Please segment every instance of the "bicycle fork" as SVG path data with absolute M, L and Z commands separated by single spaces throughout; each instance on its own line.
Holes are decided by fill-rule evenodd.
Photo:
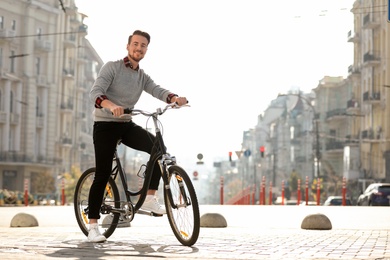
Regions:
M 189 201 L 186 193 L 185 190 L 182 177 L 179 175 L 175 174 L 174 178 L 175 177 L 178 183 L 179 187 L 179 193 L 181 194 L 177 194 L 178 201 L 177 199 L 176 203 L 173 199 L 173 197 L 172 190 L 170 186 L 170 181 L 168 178 L 169 174 L 168 172 L 169 170 L 164 160 L 162 159 L 160 163 L 160 165 L 162 164 L 166 166 L 161 168 L 163 168 L 165 173 L 163 175 L 164 183 L 164 187 L 168 196 L 167 196 L 173 209 L 176 209 L 186 207 L 191 205 L 191 201 Z

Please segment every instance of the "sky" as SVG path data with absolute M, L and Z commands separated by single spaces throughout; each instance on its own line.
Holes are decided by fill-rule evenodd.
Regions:
M 148 32 L 152 36 L 146 57 L 141 61 L 140 66 L 157 84 L 188 99 L 190 107 L 170 111 L 161 117 L 166 145 L 171 154 L 175 155 L 184 167 L 191 167 L 196 163 L 199 152 L 204 156 L 203 161 L 212 168 L 212 163 L 228 159 L 228 152 L 241 150 L 243 132 L 256 127 L 258 115 L 264 112 L 271 102 L 280 93 L 286 93 L 293 88 L 309 93 L 324 76 L 347 76 L 347 69 L 353 62 L 353 44 L 347 42 L 347 32 L 353 29 L 352 0 L 195 0 L 98 0 L 76 0 L 76 5 L 80 11 L 88 16 L 85 20 L 88 30 L 87 38 L 104 62 L 121 59 L 126 56 L 127 37 L 136 29 Z M 163 106 L 162 102 L 145 93 L 136 107 L 150 111 Z M 136 122 L 145 127 L 147 122 L 135 117 Z M 152 126 L 150 121 L 148 127 Z

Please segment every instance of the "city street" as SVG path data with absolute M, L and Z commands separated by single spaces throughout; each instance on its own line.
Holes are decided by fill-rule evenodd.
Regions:
M 202 228 L 198 241 L 193 247 L 183 247 L 176 239 L 170 229 L 166 216 L 158 218 L 136 215 L 130 228 L 118 228 L 107 242 L 100 244 L 88 243 L 76 224 L 72 206 L 0 207 L 0 259 L 138 259 L 143 256 L 152 259 L 168 258 L 173 259 L 390 259 L 390 213 L 388 207 L 356 207 L 292 206 L 259 206 L 201 205 L 201 216 L 207 213 L 219 213 L 227 220 L 228 228 Z M 307 215 L 321 213 L 327 216 L 332 224 L 332 230 L 304 230 L 300 228 L 302 221 Z M 10 228 L 10 223 L 14 215 L 21 212 L 32 214 L 37 218 L 40 227 L 20 228 Z

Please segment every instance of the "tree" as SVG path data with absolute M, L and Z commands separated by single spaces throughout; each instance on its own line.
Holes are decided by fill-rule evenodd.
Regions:
M 31 189 L 34 193 L 45 194 L 54 193 L 56 189 L 55 184 L 55 178 L 48 172 L 44 172 L 46 173 L 33 173 L 31 177 Z
M 80 177 L 82 173 L 79 167 L 74 166 L 73 165 L 69 174 L 68 172 L 63 175 L 64 179 L 65 189 L 65 200 L 68 202 L 72 202 L 74 198 L 74 192 L 77 182 Z
M 290 193 L 293 193 L 295 197 L 298 187 L 298 180 L 302 178 L 301 177 L 300 174 L 295 171 L 295 168 L 290 175 L 288 185 L 289 185 L 289 189 Z

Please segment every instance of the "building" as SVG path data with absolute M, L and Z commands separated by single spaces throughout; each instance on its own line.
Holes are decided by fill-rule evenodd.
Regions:
M 348 41 L 354 45 L 354 58 L 353 63 L 349 68 L 353 89 L 353 93 L 358 105 L 356 123 L 353 129 L 354 133 L 359 132 L 360 139 L 359 141 L 360 147 L 359 160 L 360 180 L 365 188 L 365 182 L 382 181 L 390 182 L 390 145 L 389 141 L 390 133 L 390 123 L 388 119 L 390 114 L 390 107 L 386 101 L 390 94 L 388 87 L 390 84 L 389 66 L 388 57 L 390 53 L 390 25 L 387 21 L 388 17 L 388 1 L 382 0 L 377 1 L 363 0 L 353 2 L 353 7 L 351 11 L 354 15 L 354 20 L 353 29 L 348 34 Z
M 103 62 L 86 38 L 88 28 L 84 23 L 85 15 L 78 12 L 73 0 L 60 1 L 54 0 L 34 0 L 30 1 L 14 0 L 5 0 L 0 2 L 0 165 L 0 189 L 23 190 L 26 179 L 31 193 L 54 192 L 58 189 L 58 181 L 65 172 L 70 172 L 73 166 L 84 169 L 94 163 L 92 140 L 92 108 L 88 96 L 89 90 Z M 47 190 L 42 190 L 42 182 L 47 182 L 50 178 L 54 183 L 48 182 Z

